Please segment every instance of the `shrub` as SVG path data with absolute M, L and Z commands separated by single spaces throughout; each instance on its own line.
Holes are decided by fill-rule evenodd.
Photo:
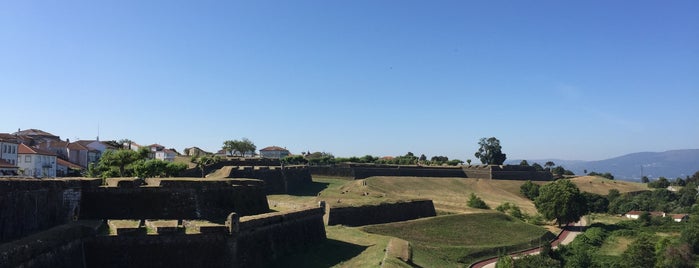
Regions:
M 471 194 L 468 201 L 468 206 L 473 208 L 484 209 L 489 209 L 489 207 L 487 205 L 481 198 L 477 196 L 473 193 L 471 193 Z

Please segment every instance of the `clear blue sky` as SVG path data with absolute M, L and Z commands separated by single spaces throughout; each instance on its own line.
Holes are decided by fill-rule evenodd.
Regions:
M 425 154 L 472 160 L 479 137 L 498 137 L 508 158 L 556 158 L 574 160 L 598 160 L 635 152 L 699 148 L 699 1 L 479 1 L 249 1 L 245 3 L 224 1 L 6 1 L 0 3 L 0 100 L 3 113 L 0 133 L 35 127 L 68 138 L 94 139 L 99 124 L 101 140 L 128 138 L 142 144 L 158 143 L 180 150 L 194 145 L 215 152 L 224 140 L 248 137 L 260 148 L 272 145 L 285 146 L 295 154 L 305 150 L 330 152 L 337 156 Z

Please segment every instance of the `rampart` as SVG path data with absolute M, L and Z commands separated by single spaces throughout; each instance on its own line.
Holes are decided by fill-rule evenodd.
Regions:
M 145 227 L 137 227 L 141 232 L 123 232 L 116 231 L 117 235 L 98 234 L 97 229 L 84 227 L 77 223 L 63 225 L 14 241 L 0 245 L 0 268 L 13 267 L 246 267 L 262 267 L 281 257 L 304 249 L 313 244 L 323 241 L 326 237 L 322 218 L 323 208 L 314 208 L 290 212 L 264 214 L 239 218 L 235 213 L 230 214 L 225 225 L 211 226 L 207 229 L 217 231 L 188 234 L 181 232 L 165 232 L 161 234 L 146 234 Z
M 282 168 L 281 166 L 227 166 L 222 169 L 227 171 L 227 174 L 223 175 L 228 178 L 249 178 L 258 179 L 264 182 L 266 191 L 269 194 L 281 194 L 290 192 L 309 184 L 312 183 L 311 173 L 307 166 L 286 166 Z
M 243 215 L 266 213 L 269 209 L 264 189 L 258 185 L 234 185 L 237 180 L 201 181 L 176 181 L 160 180 L 161 186 L 145 186 L 135 187 L 127 181 L 119 182 L 120 187 L 101 187 L 101 179 L 64 179 L 58 180 L 18 179 L 0 179 L 0 243 L 21 237 L 80 219 L 204 219 L 216 222 L 223 222 L 228 214 L 233 211 Z
M 391 203 L 383 203 L 374 205 L 354 206 L 328 206 L 326 215 L 324 219 L 327 225 L 334 225 L 359 226 L 394 222 L 410 220 L 426 217 L 436 216 L 436 212 L 432 200 L 415 200 L 411 201 L 407 201 Z
M 312 208 L 314 209 L 301 210 L 290 212 L 278 212 L 240 218 L 239 225 L 237 229 L 236 263 L 242 267 L 263 267 L 270 262 L 282 256 L 290 254 L 309 247 L 326 239 L 323 220 L 324 208 Z
M 388 165 L 358 164 L 350 163 L 348 164 L 342 164 L 331 167 L 311 167 L 310 172 L 314 175 L 333 176 L 350 177 L 354 179 L 362 179 L 373 176 L 402 176 L 425 177 L 445 177 L 468 178 L 478 178 L 504 180 L 523 180 L 546 181 L 552 180 L 551 172 L 537 171 L 532 167 L 528 166 L 510 165 L 472 165 L 457 167 L 422 166 L 408 165 Z

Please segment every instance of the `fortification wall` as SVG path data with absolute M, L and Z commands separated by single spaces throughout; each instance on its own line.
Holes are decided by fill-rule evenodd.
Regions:
M 265 189 L 268 194 L 282 194 L 287 193 L 305 185 L 312 183 L 311 174 L 307 166 L 288 166 L 283 168 L 272 166 L 234 166 L 230 169 L 230 173 L 225 176 L 229 178 L 250 178 L 262 180 L 265 184 Z
M 354 173 L 354 169 L 348 166 L 310 166 L 309 169 L 311 174 L 315 176 L 319 175 L 321 176 L 344 177 L 354 178 L 355 177 Z
M 0 243 L 0 268 L 41 267 L 55 267 L 60 268 L 85 267 L 82 244 L 83 240 L 94 235 L 94 231 L 84 226 L 67 224 L 56 227 L 10 242 L 4 244 Z
M 96 188 L 102 180 L 79 180 L 75 179 L 49 180 L 27 179 L 0 179 L 0 243 L 25 236 L 32 233 L 43 230 L 72 221 L 79 209 L 82 188 Z
M 237 227 L 238 233 L 234 235 L 237 241 L 236 250 L 236 264 L 240 267 L 263 267 L 270 262 L 282 256 L 297 252 L 326 239 L 326 235 L 323 220 L 324 208 L 314 208 L 291 212 L 271 213 L 241 218 Z
M 403 176 L 426 177 L 466 177 L 461 168 L 455 167 L 438 167 L 416 166 L 352 166 L 355 179 L 362 179 L 373 176 Z
M 84 242 L 86 267 L 221 267 L 233 267 L 230 237 L 219 234 L 201 234 L 199 235 L 154 235 L 132 236 L 98 236 Z
M 80 214 L 80 219 L 205 219 L 217 222 L 223 222 L 228 214 L 234 211 L 242 215 L 251 215 L 269 212 L 269 208 L 264 190 L 260 187 L 232 185 L 228 182 L 215 181 L 211 182 L 179 181 L 160 180 L 160 187 L 147 187 L 127 188 L 105 187 L 87 189 L 83 190 Z
M 391 203 L 384 203 L 376 205 L 369 205 L 353 207 L 334 207 L 328 206 L 324 221 L 329 225 L 361 226 L 365 225 L 386 223 L 410 220 L 419 218 L 436 216 L 435 209 L 432 200 L 414 200 L 410 201 Z

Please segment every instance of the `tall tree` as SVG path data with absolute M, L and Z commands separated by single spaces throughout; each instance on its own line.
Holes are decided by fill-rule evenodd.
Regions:
M 558 180 L 540 187 L 539 191 L 539 195 L 534 201 L 536 208 L 546 219 L 551 220 L 555 219 L 558 225 L 566 224 L 577 221 L 588 212 L 585 198 L 581 193 L 577 186 L 568 180 Z
M 481 138 L 479 142 L 479 147 L 478 151 L 474 154 L 483 164 L 492 165 L 502 165 L 506 159 L 506 154 L 502 154 L 500 142 L 496 137 L 491 137 L 489 138 Z
M 555 166 L 555 163 L 552 161 L 547 161 L 544 165 L 546 168 L 546 170 L 550 170 L 551 168 Z
M 526 160 L 522 160 L 520 163 L 521 166 L 529 166 L 528 161 Z

